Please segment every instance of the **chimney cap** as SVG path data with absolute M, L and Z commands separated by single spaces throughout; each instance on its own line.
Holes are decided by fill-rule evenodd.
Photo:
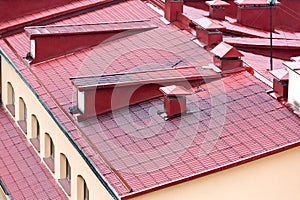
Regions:
M 270 71 L 271 76 L 272 75 L 280 81 L 285 81 L 289 80 L 289 76 L 288 71 L 284 68 L 280 68 L 282 69 L 278 69 Z
M 216 23 L 213 21 L 205 17 L 201 18 L 200 18 L 193 20 L 192 21 L 196 24 L 204 29 L 209 30 L 213 30 L 224 29 L 226 28 L 222 25 L 218 23 Z
M 181 86 L 173 85 L 169 85 L 171 86 L 160 87 L 159 90 L 167 96 L 186 96 L 191 94 L 191 92 L 185 88 Z
M 210 6 L 229 6 L 230 4 L 224 1 L 220 0 L 214 0 L 210 1 L 206 1 L 205 3 Z
M 215 48 L 211 50 L 211 53 L 215 54 L 215 55 L 220 57 L 221 58 L 232 58 L 245 56 L 237 50 L 237 49 L 230 45 L 224 42 L 222 42 L 218 44 Z

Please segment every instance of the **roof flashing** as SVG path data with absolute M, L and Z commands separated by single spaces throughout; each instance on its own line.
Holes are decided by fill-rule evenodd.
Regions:
M 209 6 L 229 6 L 230 4 L 224 1 L 220 0 L 214 0 L 210 1 L 206 1 L 205 3 Z
M 100 33 L 118 31 L 134 30 L 143 29 L 153 29 L 158 27 L 153 23 L 153 22 L 148 19 L 143 20 L 121 21 L 105 22 L 90 24 L 73 24 L 61 25 L 39 26 L 34 26 L 26 27 L 24 28 L 26 33 L 28 37 L 32 38 L 39 37 L 43 37 L 59 35 L 70 35 L 81 34 L 96 33 Z

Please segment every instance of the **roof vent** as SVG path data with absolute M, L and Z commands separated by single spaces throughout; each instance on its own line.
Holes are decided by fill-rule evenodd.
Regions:
M 174 85 L 169 85 L 171 86 L 161 87 L 159 89 L 164 95 L 164 113 L 158 113 L 166 120 L 167 120 L 174 117 L 179 116 L 186 113 L 187 109 L 186 108 L 186 96 L 191 94 L 191 92 L 184 88 L 185 87 Z

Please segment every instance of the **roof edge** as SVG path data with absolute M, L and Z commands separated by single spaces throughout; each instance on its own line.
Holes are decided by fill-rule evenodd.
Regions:
M 136 192 L 121 196 L 121 200 L 126 200 L 149 193 L 162 189 L 175 185 L 182 183 L 199 178 L 218 172 L 237 166 L 251 162 L 267 156 L 273 155 L 293 148 L 296 147 L 300 146 L 300 141 L 296 141 L 298 142 L 291 143 L 274 149 L 269 151 L 265 152 L 249 157 L 238 160 L 229 164 L 214 168 L 210 170 L 207 170 L 203 172 L 179 179 L 149 188 Z
M 120 197 L 116 191 L 99 171 L 85 154 L 79 146 L 78 146 L 59 121 L 53 114 L 45 103 L 41 100 L 39 96 L 29 83 L 22 75 L 15 65 L 14 64 L 5 53 L 1 47 L 0 50 L 0 55 L 4 57 L 4 58 L 9 64 L 21 79 L 34 95 L 44 108 L 49 115 L 54 121 L 66 137 L 70 142 L 71 144 L 83 159 L 98 179 L 102 185 L 106 188 L 108 192 L 112 197 L 113 199 L 118 200 L 120 199 Z
M 0 178 L 0 192 L 2 190 L 6 198 L 6 200 L 11 200 L 12 199 L 7 189 L 4 184 L 1 180 Z

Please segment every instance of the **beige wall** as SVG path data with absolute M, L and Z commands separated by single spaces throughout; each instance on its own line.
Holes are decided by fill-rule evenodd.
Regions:
M 157 200 L 165 200 L 169 199 L 176 200 L 188 199 L 211 200 L 300 200 L 300 147 L 292 149 L 239 166 L 204 177 L 187 182 L 150 193 L 140 197 L 134 198 L 136 200 L 142 200 L 146 199 Z
M 0 200 L 5 200 L 6 198 L 6 196 L 0 186 Z
M 102 185 L 88 166 L 68 140 L 58 126 L 46 111 L 31 91 L 25 84 L 23 81 L 16 73 L 6 60 L 2 56 L 1 60 L 2 64 L 2 97 L 4 108 L 7 103 L 7 82 L 11 82 L 12 86 L 14 87 L 16 100 L 15 107 L 15 119 L 16 121 L 20 119 L 19 112 L 19 97 L 22 97 L 27 107 L 27 132 L 28 132 L 26 136 L 28 140 L 32 137 L 31 122 L 32 124 L 31 116 L 35 115 L 39 121 L 40 125 L 41 135 L 40 141 L 41 141 L 40 147 L 41 151 L 40 153 L 36 152 L 43 158 L 45 155 L 45 137 L 44 133 L 48 133 L 52 139 L 54 143 L 55 147 L 55 173 L 51 175 L 53 175 L 56 180 L 60 178 L 59 170 L 60 168 L 60 163 L 59 161 L 60 153 L 66 155 L 72 167 L 71 199 L 77 199 L 77 176 L 80 175 L 84 178 L 86 182 L 90 192 L 90 199 L 113 199 L 110 195 Z

